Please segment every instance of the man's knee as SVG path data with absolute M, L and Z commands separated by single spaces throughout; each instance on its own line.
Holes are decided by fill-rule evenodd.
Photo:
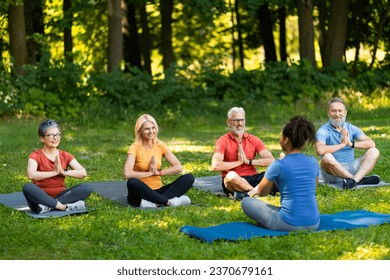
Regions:
M 230 171 L 230 173 L 229 171 L 225 177 L 224 182 L 225 180 L 225 184 L 231 182 L 235 182 L 233 181 L 238 180 L 236 179 L 241 177 L 234 171 Z
M 370 158 L 377 160 L 379 158 L 380 154 L 379 150 L 376 148 L 371 148 L 367 150 L 367 156 Z
M 336 165 L 337 162 L 333 155 L 331 153 L 328 153 L 324 154 L 321 160 L 321 168 L 325 170 L 329 170 L 327 169 L 330 168 Z

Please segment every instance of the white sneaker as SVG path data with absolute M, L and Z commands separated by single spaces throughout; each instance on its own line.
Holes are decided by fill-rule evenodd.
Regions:
M 147 200 L 142 199 L 140 205 L 141 208 L 157 208 L 157 204 L 154 203 Z
M 175 197 L 171 199 L 170 198 L 170 202 L 172 206 L 176 206 L 187 205 L 191 204 L 191 201 L 189 197 L 185 195 L 183 195 L 179 197 Z
M 42 214 L 50 211 L 51 210 L 53 209 L 49 207 L 41 204 L 38 204 L 38 208 L 37 210 L 39 211 L 36 211 L 40 214 Z
M 80 200 L 74 203 L 68 204 L 67 205 L 66 203 L 67 207 L 66 211 L 79 210 L 85 210 L 86 208 L 84 201 Z

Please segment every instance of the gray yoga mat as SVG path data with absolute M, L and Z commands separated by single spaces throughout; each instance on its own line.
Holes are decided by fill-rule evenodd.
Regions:
M 319 182 L 320 185 L 327 185 L 336 189 L 344 190 L 343 189 L 342 183 L 335 183 L 325 182 L 323 177 L 324 176 L 320 175 Z M 359 185 L 355 186 L 352 190 L 357 189 L 374 187 L 389 186 L 390 184 L 390 183 L 384 182 L 385 181 L 381 181 L 377 184 Z
M 102 196 L 120 204 L 127 207 L 128 206 L 141 209 L 142 208 L 131 205 L 127 202 L 127 195 L 128 193 L 127 188 L 126 181 L 105 181 L 101 182 L 89 182 L 93 187 L 93 191 Z M 158 208 L 150 207 L 144 207 L 142 209 L 161 210 L 167 207 L 156 207 Z M 198 206 L 192 203 L 189 205 L 182 205 L 185 206 Z
M 35 218 L 45 218 L 58 217 L 62 217 L 70 215 L 86 213 L 94 209 L 79 210 L 65 211 L 56 210 L 54 209 L 48 212 L 41 214 L 31 211 L 24 196 L 22 192 L 13 192 L 15 193 L 0 194 L 0 204 L 12 208 L 16 210 L 25 212 L 28 215 Z
M 223 183 L 221 182 L 222 178 L 220 174 L 216 176 L 210 176 L 206 177 L 196 178 L 194 183 L 194 187 L 205 191 L 209 191 L 215 194 L 220 195 L 224 195 L 224 193 L 221 184 Z M 358 189 L 370 187 L 374 187 L 389 186 L 390 184 L 390 183 L 384 182 L 385 181 L 381 181 L 377 184 L 365 185 L 358 185 L 354 188 L 352 189 Z M 336 184 L 338 183 L 325 183 L 322 177 L 320 177 L 319 184 L 323 185 L 327 185 L 334 188 L 343 190 L 342 183 Z

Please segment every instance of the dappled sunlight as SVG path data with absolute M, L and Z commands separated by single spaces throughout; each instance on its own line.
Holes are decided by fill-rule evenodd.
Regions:
M 374 203 L 371 203 L 369 209 L 371 211 L 385 213 L 389 213 L 390 215 L 390 200 L 386 200 L 380 199 Z
M 279 144 L 278 143 L 277 141 L 276 143 L 272 144 L 270 144 L 266 145 L 266 148 L 273 154 L 275 158 L 280 158 L 280 154 L 282 151 L 282 150 Z
M 203 146 L 195 145 L 177 144 L 169 144 L 169 148 L 174 152 L 201 152 L 206 153 L 213 152 L 214 148 L 213 146 Z
M 343 260 L 352 260 L 350 259 L 359 260 L 367 260 L 382 259 L 386 258 L 390 250 L 388 247 L 382 245 L 374 244 L 370 243 L 372 244 L 368 244 L 357 247 L 354 252 L 346 252 L 338 259 Z
M 13 178 L 17 179 L 19 181 L 23 181 L 28 180 L 26 172 L 28 171 L 22 170 L 25 171 L 25 172 L 22 173 L 24 174 L 17 175 Z
M 229 207 L 225 206 L 213 206 L 215 207 L 211 207 L 215 210 L 223 211 L 226 212 L 230 212 L 237 211 L 236 207 L 232 206 Z
M 183 165 L 183 171 L 184 173 L 191 172 L 199 172 L 212 171 L 211 166 L 211 159 L 210 157 L 210 162 L 205 162 L 201 163 L 195 162 L 190 162 Z M 221 174 L 216 172 L 215 175 Z

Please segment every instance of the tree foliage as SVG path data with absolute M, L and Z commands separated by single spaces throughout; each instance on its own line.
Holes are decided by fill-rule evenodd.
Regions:
M 115 25 L 111 20 L 108 2 L 119 4 L 119 0 L 74 0 L 64 9 L 60 0 L 34 0 L 44 13 L 34 13 L 35 19 L 43 23 L 43 31 L 34 28 L 26 33 L 26 42 L 34 42 L 34 49 L 27 43 L 29 58 L 32 51 L 38 55 L 33 59 L 24 59 L 22 50 L 12 38 L 11 27 L 20 24 L 16 30 L 23 31 L 23 18 L 17 17 L 11 24 L 8 19 L 10 7 L 23 1 L 8 0 L 0 2 L 0 37 L 1 67 L 4 71 L 0 80 L 0 99 L 3 103 L 1 115 L 21 113 L 25 115 L 43 115 L 54 111 L 60 116 L 82 116 L 81 112 L 104 113 L 105 110 L 117 113 L 119 118 L 125 116 L 129 110 L 154 110 L 158 112 L 186 113 L 186 108 L 191 108 L 192 112 L 199 110 L 198 102 L 209 107 L 216 102 L 234 100 L 253 104 L 259 100 L 292 104 L 305 97 L 314 102 L 323 95 L 345 86 L 358 86 L 354 79 L 360 75 L 371 78 L 365 84 L 363 94 L 369 95 L 374 86 L 389 87 L 386 81 L 389 62 L 388 57 L 378 62 L 378 50 L 388 50 L 390 25 L 388 0 L 351 0 L 348 9 L 344 1 L 316 0 L 312 2 L 296 0 L 213 0 L 125 0 L 131 11 L 120 15 L 129 25 L 122 29 L 117 8 Z M 351 49 L 356 49 L 353 65 L 339 63 L 347 61 L 346 52 Z M 359 53 L 362 47 L 371 51 L 371 60 L 363 60 Z M 298 5 L 314 4 L 304 13 L 299 12 Z M 162 11 L 166 11 L 166 20 L 162 20 Z M 124 33 L 129 31 L 133 34 L 127 37 Z M 313 68 L 316 64 L 323 67 L 318 69 Z M 10 72 L 19 74 L 12 77 Z M 64 47 L 69 55 L 65 56 Z

